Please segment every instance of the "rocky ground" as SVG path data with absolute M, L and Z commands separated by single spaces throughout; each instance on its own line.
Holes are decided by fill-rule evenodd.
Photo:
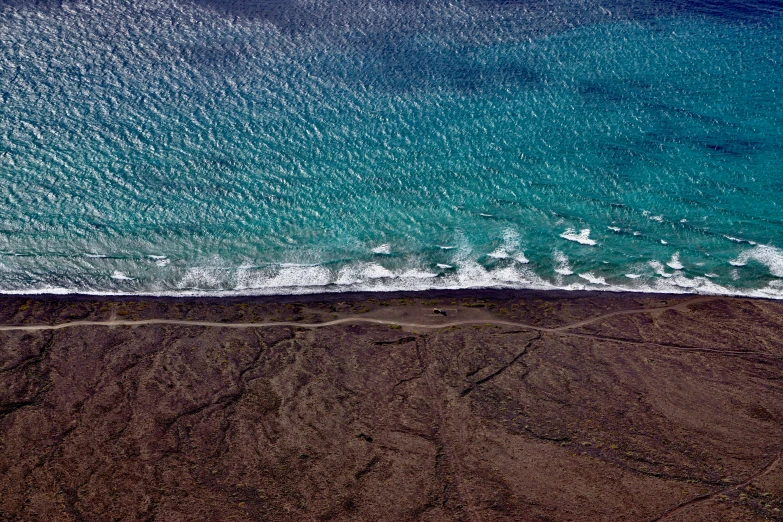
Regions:
M 0 297 L 0 518 L 12 520 L 511 520 L 754 521 L 783 519 L 783 303 L 759 300 L 598 293 L 461 292 L 445 293 L 210 300 L 50 298 Z M 71 326 L 56 330 L 7 330 L 4 326 L 66 324 L 75 321 L 135 321 L 160 318 L 231 324 L 219 325 L 158 324 Z M 359 322 L 312 328 L 273 323 L 316 323 L 344 318 L 386 320 L 387 324 Z

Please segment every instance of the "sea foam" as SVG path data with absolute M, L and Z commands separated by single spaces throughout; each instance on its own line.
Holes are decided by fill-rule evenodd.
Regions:
M 574 273 L 569 264 L 568 258 L 562 251 L 554 250 L 553 253 L 553 259 L 555 263 L 554 271 L 558 274 L 565 276 L 570 275 Z
M 771 274 L 776 277 L 783 277 L 783 250 L 770 246 L 758 245 L 753 248 L 743 252 L 736 258 L 729 263 L 735 266 L 745 266 L 751 259 L 766 266 Z
M 570 241 L 573 241 L 584 245 L 588 245 L 592 246 L 596 245 L 596 241 L 589 237 L 590 233 L 590 229 L 582 229 L 578 234 L 574 229 L 570 228 L 563 232 L 559 236 Z
M 679 253 L 678 251 L 677 253 L 673 254 L 670 260 L 665 264 L 671 268 L 675 270 L 682 270 L 685 266 L 680 262 Z

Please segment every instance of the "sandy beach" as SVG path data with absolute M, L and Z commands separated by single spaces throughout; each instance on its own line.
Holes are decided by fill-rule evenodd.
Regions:
M 380 294 L 347 294 L 252 298 L 104 298 L 84 296 L 4 296 L 0 300 L 0 516 L 9 520 L 666 520 L 783 520 L 783 302 L 722 297 L 590 292 L 470 291 Z

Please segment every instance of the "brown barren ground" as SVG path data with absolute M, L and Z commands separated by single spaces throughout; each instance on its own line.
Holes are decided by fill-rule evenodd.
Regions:
M 596 293 L 477 291 L 232 299 L 119 299 L 76 297 L 0 297 L 0 520 L 531 520 L 728 521 L 783 520 L 783 302 L 709 297 Z

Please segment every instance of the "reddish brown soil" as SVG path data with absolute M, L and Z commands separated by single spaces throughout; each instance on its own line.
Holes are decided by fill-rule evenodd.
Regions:
M 3 330 L 0 326 L 0 520 L 517 520 L 742 521 L 783 519 L 783 303 L 759 300 L 603 294 L 458 293 L 239 300 L 98 300 L 82 298 L 0 298 L 0 325 L 66 325 L 58 330 Z M 184 324 L 70 325 L 73 321 L 138 321 L 159 318 L 231 324 L 202 326 Z M 344 318 L 352 322 L 317 328 L 259 325 L 278 322 L 317 323 Z M 353 322 L 356 318 L 391 321 L 387 324 Z

